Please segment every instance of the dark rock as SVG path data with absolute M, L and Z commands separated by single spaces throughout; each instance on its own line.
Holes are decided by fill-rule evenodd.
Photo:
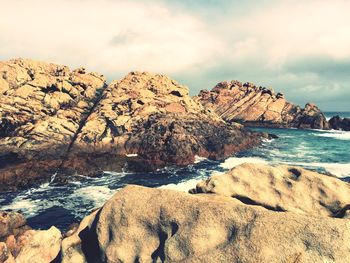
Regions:
M 329 120 L 329 124 L 331 128 L 332 129 L 337 130 L 350 131 L 350 118 L 342 118 L 338 115 L 333 117 Z

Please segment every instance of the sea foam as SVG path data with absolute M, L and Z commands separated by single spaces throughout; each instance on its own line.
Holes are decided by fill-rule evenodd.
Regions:
M 265 164 L 269 163 L 265 160 L 260 158 L 254 157 L 231 157 L 227 159 L 222 163 L 219 166 L 224 169 L 230 169 L 244 163 L 256 163 Z
M 322 137 L 332 138 L 340 140 L 350 140 L 350 132 L 344 131 L 339 131 L 334 130 L 330 131 L 317 133 L 314 133 L 315 136 Z

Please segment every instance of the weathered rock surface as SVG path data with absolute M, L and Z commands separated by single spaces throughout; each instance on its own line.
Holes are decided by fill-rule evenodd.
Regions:
M 333 129 L 337 130 L 350 131 L 350 118 L 341 118 L 341 117 L 337 115 L 337 116 L 332 117 L 329 121 L 330 128 Z
M 228 125 L 214 113 L 210 113 L 199 103 L 191 99 L 188 94 L 188 89 L 165 76 L 146 73 L 132 72 L 121 80 L 112 82 L 108 87 L 102 75 L 95 73 L 86 73 L 83 68 L 71 71 L 67 67 L 54 64 L 20 59 L 0 63 L 0 191 L 8 191 L 37 182 L 47 182 L 53 174 L 64 175 L 84 174 L 93 176 L 104 170 L 121 171 L 126 165 L 135 170 L 151 170 L 163 165 L 183 165 L 193 162 L 195 155 L 217 159 L 225 157 L 235 152 L 257 144 L 259 135 L 246 131 L 237 125 Z M 68 179 L 64 176 L 56 176 L 56 180 L 63 182 Z
M 78 136 L 73 150 L 91 149 L 95 152 L 113 152 L 121 154 L 134 154 L 147 163 L 149 167 L 154 166 L 172 164 L 188 164 L 194 161 L 195 155 L 216 159 L 220 159 L 257 142 L 252 134 L 236 126 L 231 126 L 222 121 L 217 115 L 206 111 L 202 105 L 192 100 L 189 95 L 188 89 L 165 76 L 147 73 L 133 72 L 121 80 L 111 83 L 105 91 L 103 98 L 88 119 Z
M 4 238 L 10 235 L 18 235 L 25 227 L 26 229 L 26 220 L 22 214 L 15 212 L 1 212 L 0 210 L 0 241 Z
M 170 190 L 152 189 L 136 186 L 128 186 L 119 192 L 98 211 L 83 222 L 71 246 L 65 246 L 62 255 L 63 262 L 93 262 L 350 262 L 350 220 L 334 218 L 310 214 L 287 212 L 276 212 L 259 205 L 247 205 L 234 198 L 217 195 L 200 194 L 192 195 Z
M 103 76 L 96 73 L 86 73 L 83 68 L 71 71 L 65 66 L 23 59 L 16 59 L 5 62 L 0 62 L 0 171 L 0 191 L 10 190 L 14 186 L 24 186 L 36 180 L 47 180 L 62 165 L 62 161 L 81 126 L 93 108 L 106 84 Z
M 262 164 L 244 164 L 234 168 L 225 174 L 214 175 L 206 180 L 197 184 L 196 189 L 192 190 L 193 193 L 213 193 L 233 198 L 247 204 L 261 206 L 274 211 L 286 211 L 305 214 L 319 216 L 343 217 L 347 215 L 347 210 L 350 210 L 350 185 L 334 177 L 324 175 L 298 167 L 284 166 L 285 165 L 275 167 Z
M 29 240 L 29 241 L 22 249 L 19 254 L 16 258 L 16 262 L 21 263 L 48 263 L 54 261 L 58 256 L 61 249 L 61 240 L 62 238 L 61 233 L 56 227 L 52 227 L 48 230 L 36 231 L 35 233 Z
M 329 125 L 325 117 L 318 107 L 311 103 L 306 104 L 304 109 L 287 101 L 282 93 L 275 94 L 274 90 L 256 86 L 251 83 L 241 83 L 237 81 L 223 82 L 218 84 L 210 91 L 202 90 L 196 98 L 199 101 L 206 107 L 210 108 L 225 120 L 229 122 L 236 121 L 244 123 L 248 125 L 256 126 L 279 127 L 311 128 L 314 129 L 329 129 Z

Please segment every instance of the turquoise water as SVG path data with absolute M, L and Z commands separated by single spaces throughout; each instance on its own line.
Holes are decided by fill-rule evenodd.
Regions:
M 324 113 L 326 117 L 328 120 L 332 117 L 338 115 L 343 118 L 350 118 L 350 112 L 326 112 Z
M 278 139 L 264 141 L 260 147 L 240 153 L 221 162 L 208 160 L 198 157 L 197 163 L 183 168 L 169 167 L 153 173 L 120 173 L 106 172 L 103 176 L 96 178 L 88 178 L 83 175 L 81 182 L 73 181 L 63 186 L 58 186 L 46 184 L 23 191 L 0 195 L 0 210 L 18 210 L 23 212 L 32 227 L 44 229 L 54 225 L 64 230 L 72 223 L 81 220 L 92 209 L 100 206 L 119 189 L 128 184 L 136 184 L 151 187 L 160 187 L 187 191 L 195 186 L 198 181 L 205 179 L 214 173 L 222 173 L 233 167 L 245 162 L 274 164 L 281 163 L 298 165 L 337 176 L 342 180 L 350 181 L 350 132 L 309 130 L 253 128 L 254 130 L 267 132 L 278 135 Z

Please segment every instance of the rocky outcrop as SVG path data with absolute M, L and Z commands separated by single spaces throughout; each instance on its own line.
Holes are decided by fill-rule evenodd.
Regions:
M 155 166 L 172 164 L 185 165 L 193 162 L 195 155 L 216 159 L 222 158 L 240 150 L 256 142 L 249 132 L 235 126 L 226 125 L 217 115 L 206 111 L 202 105 L 192 100 L 189 95 L 188 89 L 165 76 L 147 73 L 133 72 L 119 81 L 112 82 L 104 92 L 104 96 L 94 111 L 89 117 L 77 138 L 73 151 L 79 152 L 83 149 L 91 149 L 95 152 L 109 152 L 127 155 L 138 155 L 136 159 L 141 159 L 147 166 L 142 165 L 142 170 Z
M 298 213 L 311 214 L 318 216 L 345 217 L 350 209 L 350 185 L 334 177 L 324 175 L 298 167 L 287 166 L 283 165 L 274 167 L 262 164 L 243 164 L 234 168 L 225 174 L 213 175 L 208 179 L 197 184 L 196 189 L 191 190 L 192 193 L 213 193 L 233 198 L 250 205 L 258 205 L 274 211 L 286 211 Z
M 350 242 L 349 220 L 302 213 L 279 212 L 256 205 L 247 205 L 234 198 L 216 195 L 191 195 L 169 190 L 152 189 L 136 186 L 128 186 L 119 192 L 94 215 L 88 218 L 81 230 L 75 236 L 77 241 L 62 251 L 63 262 L 86 262 L 87 258 L 92 262 L 226 262 L 348 262 L 350 258 Z M 73 260 L 69 255 L 76 255 Z
M 311 103 L 306 104 L 304 109 L 287 101 L 282 93 L 276 93 L 271 89 L 256 86 L 251 83 L 241 83 L 237 81 L 223 82 L 218 84 L 210 91 L 202 90 L 196 98 L 199 101 L 206 107 L 210 108 L 225 120 L 229 122 L 235 121 L 244 123 L 244 124 L 253 126 L 276 127 L 291 127 L 300 128 L 323 129 L 329 129 L 329 125 L 325 117 L 318 107 Z
M 67 176 L 78 174 L 93 176 L 99 174 L 104 170 L 120 171 L 127 167 L 134 170 L 151 170 L 166 165 L 184 165 L 193 162 L 195 155 L 216 159 L 223 158 L 238 151 L 257 144 L 260 136 L 244 130 L 238 125 L 228 125 L 214 113 L 209 112 L 199 103 L 189 97 L 188 89 L 165 76 L 147 73 L 133 72 L 122 79 L 107 85 L 103 76 L 96 73 L 86 73 L 83 68 L 71 71 L 68 67 L 47 63 L 21 59 L 0 62 L 0 191 L 8 191 L 27 186 L 35 182 L 48 182 L 53 175 L 56 181 L 63 182 L 67 180 Z
M 96 73 L 86 73 L 83 68 L 71 71 L 68 67 L 54 64 L 22 59 L 18 59 L 0 63 L 0 157 L 0 191 L 5 191 L 18 186 L 25 186 L 35 181 L 47 181 L 57 170 L 61 165 L 71 144 L 84 121 L 90 113 L 106 85 L 105 80 L 102 76 Z
M 119 191 L 102 207 L 89 215 L 62 240 L 59 231 L 54 228 L 44 231 L 36 231 L 22 248 L 16 258 L 16 262 L 59 262 L 67 263 L 110 262 L 269 262 L 350 262 L 350 257 L 349 184 L 332 177 L 309 171 L 298 167 L 282 166 L 271 167 L 264 165 L 243 164 L 222 175 L 216 175 L 198 184 L 192 195 L 186 193 L 162 189 L 154 189 L 138 186 L 128 186 Z M 0 258 L 5 258 L 8 253 L 5 246 L 0 242 Z
M 337 116 L 332 117 L 329 121 L 330 128 L 336 130 L 350 131 L 350 118 L 341 118 L 341 117 L 337 115 Z

